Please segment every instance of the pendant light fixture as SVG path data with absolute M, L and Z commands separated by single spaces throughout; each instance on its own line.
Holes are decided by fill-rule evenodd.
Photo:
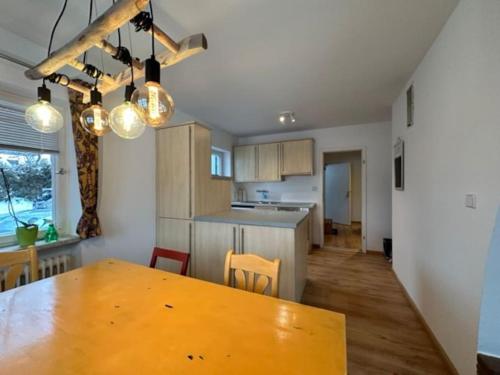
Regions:
M 109 124 L 109 117 L 108 112 L 102 105 L 102 97 L 101 93 L 97 90 L 97 86 L 91 90 L 90 97 L 90 102 L 91 106 L 83 111 L 82 112 L 80 118 L 81 123 L 85 130 L 90 133 L 97 136 L 102 136 L 106 134 L 111 131 Z
M 150 58 L 145 61 L 145 84 L 134 92 L 131 99 L 132 103 L 136 104 L 143 114 L 147 124 L 152 127 L 157 127 L 167 122 L 173 115 L 175 107 L 172 97 L 161 87 L 160 82 L 161 70 L 160 63 L 156 60 L 155 55 L 154 21 L 153 12 L 152 1 L 150 1 L 151 26 L 152 46 L 152 54 Z
M 34 129 L 43 133 L 53 133 L 59 131 L 63 126 L 63 117 L 59 111 L 51 105 L 51 92 L 46 86 L 44 81 L 42 86 L 38 88 L 38 101 L 26 109 L 25 116 L 26 122 Z
M 139 110 L 137 106 L 130 101 L 132 94 L 136 89 L 133 82 L 133 77 L 131 84 L 126 86 L 125 91 L 125 101 L 120 105 L 113 109 L 110 114 L 110 128 L 119 136 L 126 139 L 133 139 L 137 138 L 143 134 L 145 130 L 146 124 L 143 117 L 143 113 Z M 131 66 L 131 70 L 133 73 L 133 66 Z
M 46 86 L 44 77 L 42 86 L 38 87 L 38 101 L 26 109 L 25 114 L 26 122 L 34 129 L 43 133 L 53 133 L 59 131 L 63 126 L 63 118 L 60 112 L 56 108 L 51 105 L 51 92 Z M 58 24 L 66 8 L 67 0 L 65 0 L 60 13 L 53 27 L 50 38 L 47 56 L 50 56 L 54 34 Z
M 98 85 L 99 79 L 104 73 L 94 66 L 87 63 L 87 51 L 85 51 L 83 58 L 83 63 L 85 67 L 83 71 L 95 79 L 94 87 L 90 92 L 90 107 L 83 110 L 80 116 L 80 120 L 81 124 L 86 131 L 96 136 L 102 136 L 111 131 L 109 124 L 109 117 L 108 112 L 102 105 L 102 95 L 100 91 L 98 91 Z M 88 23 L 90 26 L 92 19 L 92 15 L 94 8 L 94 1 L 90 0 Z M 104 71 L 104 64 L 101 50 L 101 62 L 102 68 Z M 95 12 L 97 17 L 97 2 L 95 5 Z

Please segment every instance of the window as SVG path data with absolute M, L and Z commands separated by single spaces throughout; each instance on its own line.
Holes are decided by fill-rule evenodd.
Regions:
M 222 170 L 223 164 L 223 156 L 222 152 L 213 150 L 212 152 L 211 159 L 211 163 L 212 175 L 217 176 L 223 176 L 223 168 Z
M 212 147 L 211 162 L 211 173 L 213 176 L 226 177 L 231 177 L 231 154 L 229 151 L 214 147 Z
M 55 199 L 54 195 L 56 158 L 58 153 L 58 133 L 44 134 L 35 131 L 24 121 L 24 107 L 0 101 L 0 167 L 7 178 L 14 210 L 18 219 L 25 223 L 38 225 L 40 231 L 44 231 L 50 223 L 55 222 Z M 15 243 L 15 236 L 16 223 L 9 213 L 7 194 L 1 174 L 0 175 L 0 244 Z
M 0 149 L 0 167 L 4 172 L 10 186 L 10 193 L 14 210 L 18 219 L 23 222 L 30 224 L 36 224 L 42 230 L 47 227 L 48 223 L 52 223 L 54 218 L 54 207 L 52 194 L 53 190 L 53 157 L 49 154 L 24 151 L 20 151 Z M 16 223 L 9 213 L 7 197 L 7 193 L 2 179 L 0 179 L 0 236 L 5 236 L 15 234 Z

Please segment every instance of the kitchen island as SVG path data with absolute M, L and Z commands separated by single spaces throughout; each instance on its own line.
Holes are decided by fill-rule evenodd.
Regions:
M 256 210 L 242 210 L 232 209 L 209 215 L 194 217 L 195 231 L 192 271 L 194 277 L 218 283 L 223 283 L 224 262 L 227 251 L 233 249 L 237 254 L 250 253 L 255 254 L 271 260 L 277 258 L 281 259 L 279 285 L 279 297 L 286 299 L 300 302 L 305 284 L 306 279 L 307 255 L 310 244 L 309 227 L 309 212 L 284 212 Z

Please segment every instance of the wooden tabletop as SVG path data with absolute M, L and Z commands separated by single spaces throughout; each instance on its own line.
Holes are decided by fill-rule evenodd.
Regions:
M 0 294 L 0 373 L 13 374 L 251 374 L 346 374 L 346 347 L 344 315 L 291 302 L 254 294 L 113 259 L 106 259 L 94 264 Z

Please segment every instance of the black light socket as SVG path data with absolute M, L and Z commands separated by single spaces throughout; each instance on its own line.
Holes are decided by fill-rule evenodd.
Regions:
M 125 91 L 125 100 L 127 101 L 131 101 L 131 97 L 136 88 L 134 84 L 132 82 L 131 84 L 126 86 Z
M 155 82 L 160 83 L 160 75 L 161 77 L 160 71 L 161 69 L 160 64 L 155 58 L 152 54 L 151 58 L 147 59 L 145 63 L 145 82 Z
M 38 91 L 37 89 L 38 95 L 38 99 L 40 102 L 40 100 L 48 102 L 51 102 L 51 93 L 49 89 L 47 88 L 45 84 L 41 85 L 43 86 L 38 87 Z
M 90 101 L 91 105 L 101 105 L 102 103 L 102 94 L 96 89 L 98 88 L 95 88 L 91 90 L 90 95 Z

